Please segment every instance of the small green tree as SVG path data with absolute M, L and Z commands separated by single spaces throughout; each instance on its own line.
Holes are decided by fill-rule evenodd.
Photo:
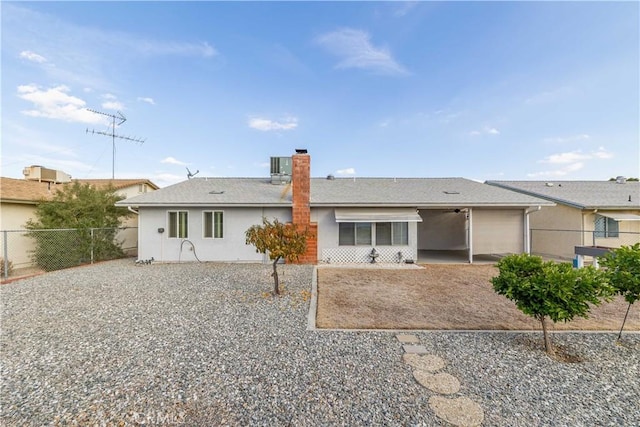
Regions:
M 294 225 L 289 223 L 282 223 L 275 219 L 271 221 L 263 217 L 263 221 L 262 225 L 252 225 L 246 232 L 246 244 L 250 244 L 256 247 L 256 252 L 264 254 L 268 253 L 269 257 L 273 261 L 274 295 L 280 295 L 279 280 L 277 269 L 277 263 L 282 259 L 289 261 L 296 261 L 306 250 L 306 243 L 309 231 L 300 229 Z
M 623 246 L 613 250 L 600 258 L 600 263 L 604 267 L 610 283 L 614 288 L 616 293 L 623 296 L 629 304 L 618 336 L 618 341 L 621 337 L 622 333 L 631 305 L 640 299 L 640 242 L 630 246 Z
M 526 314 L 533 317 L 541 322 L 543 332 L 545 349 L 548 354 L 554 354 L 554 350 L 547 329 L 546 319 L 550 318 L 554 323 L 561 321 L 567 322 L 578 316 L 587 318 L 590 308 L 589 304 L 598 305 L 604 300 L 610 299 L 613 294 L 613 288 L 608 284 L 604 273 L 590 266 L 575 270 L 570 263 L 543 262 L 541 257 L 524 254 L 517 254 L 504 257 L 498 263 L 499 275 L 491 279 L 495 291 L 515 302 L 517 308 Z
M 29 220 L 25 225 L 36 242 L 36 247 L 33 255 L 36 262 L 40 267 L 48 271 L 64 268 L 80 264 L 90 259 L 92 250 L 95 260 L 112 259 L 123 255 L 123 251 L 115 241 L 115 234 L 123 219 L 131 214 L 124 208 L 116 207 L 115 203 L 122 199 L 112 187 L 97 189 L 88 184 L 83 184 L 76 181 L 66 185 L 49 200 L 39 202 L 35 212 L 36 220 Z M 73 229 L 74 231 L 41 232 L 41 229 Z M 96 229 L 93 234 L 90 229 Z

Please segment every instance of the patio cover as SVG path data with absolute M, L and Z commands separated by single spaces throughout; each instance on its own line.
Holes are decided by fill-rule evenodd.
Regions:
M 612 219 L 616 221 L 640 221 L 640 215 L 624 213 L 603 213 L 597 212 L 598 215 Z
M 415 208 L 396 208 L 392 209 L 380 208 L 352 209 L 335 209 L 335 214 L 336 222 L 340 223 L 341 222 L 422 222 L 422 219 Z

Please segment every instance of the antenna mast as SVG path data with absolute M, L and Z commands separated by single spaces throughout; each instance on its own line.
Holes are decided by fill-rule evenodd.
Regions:
M 115 133 L 116 121 L 117 119 L 119 121 L 118 126 L 122 125 L 127 120 L 125 116 L 119 111 L 117 111 L 117 115 L 98 111 L 90 109 L 86 109 L 93 113 L 106 116 L 111 118 L 111 132 L 101 131 L 92 130 L 86 129 L 86 133 L 99 134 L 99 135 L 110 136 L 112 139 L 112 179 L 115 179 L 115 155 L 116 151 L 115 144 L 115 139 L 117 138 L 142 144 L 147 140 L 139 138 L 120 135 Z

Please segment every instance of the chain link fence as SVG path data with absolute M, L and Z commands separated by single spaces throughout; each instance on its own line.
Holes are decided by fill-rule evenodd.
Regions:
M 544 229 L 531 229 L 530 237 L 531 239 L 531 253 L 545 257 L 564 260 L 570 260 L 575 258 L 575 246 L 588 246 L 608 248 L 617 248 L 623 246 L 629 246 L 640 242 L 640 233 L 634 232 L 617 232 L 613 234 L 606 235 L 601 232 L 595 231 L 566 230 Z
M 42 271 L 52 271 L 95 262 L 137 255 L 137 227 L 120 228 L 61 229 L 19 230 L 8 230 L 0 231 L 0 246 L 2 253 L 0 260 L 0 271 L 2 279 L 29 274 Z

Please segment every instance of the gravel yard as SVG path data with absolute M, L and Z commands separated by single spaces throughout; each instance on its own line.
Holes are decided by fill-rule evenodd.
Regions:
M 281 299 L 266 295 L 272 287 L 269 265 L 239 264 L 155 264 L 136 267 L 131 260 L 121 260 L 50 273 L 0 286 L 2 320 L 0 342 L 0 424 L 9 426 L 26 425 L 285 425 L 306 426 L 329 425 L 409 425 L 442 426 L 448 425 L 435 416 L 427 401 L 435 394 L 419 385 L 402 359 L 403 349 L 393 332 L 351 332 L 306 330 L 313 266 L 280 266 L 286 293 Z M 422 345 L 448 363 L 444 370 L 460 379 L 460 394 L 472 399 L 483 407 L 485 426 L 640 426 L 640 334 L 626 334 L 621 346 L 614 344 L 615 333 L 563 333 L 554 335 L 554 342 L 583 360 L 579 363 L 562 363 L 544 356 L 540 334 L 517 333 L 415 332 Z

